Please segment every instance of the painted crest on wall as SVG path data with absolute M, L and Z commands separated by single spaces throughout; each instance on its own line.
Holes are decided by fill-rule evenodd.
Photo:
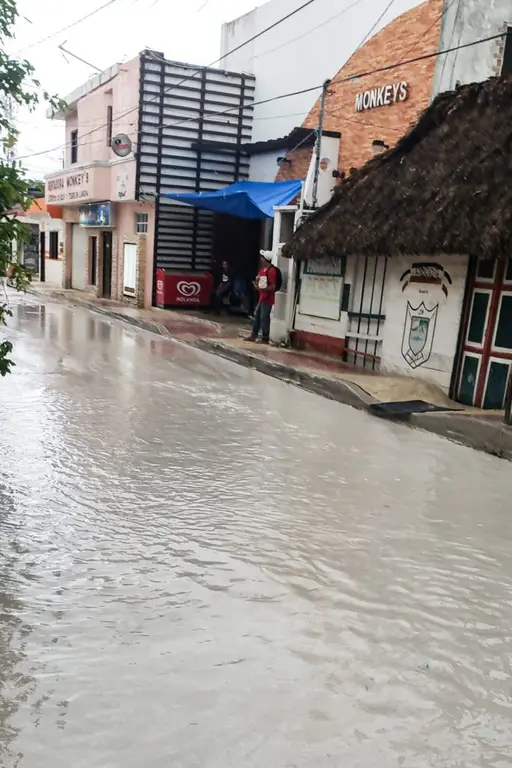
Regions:
M 407 306 L 402 345 L 402 355 L 411 368 L 415 369 L 428 361 L 432 351 L 436 323 L 439 306 L 437 303 L 432 309 L 428 309 L 423 301 L 418 307 L 413 307 L 408 301 Z

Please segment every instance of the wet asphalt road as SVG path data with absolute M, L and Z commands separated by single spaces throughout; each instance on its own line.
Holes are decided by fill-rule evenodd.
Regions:
M 511 465 L 425 434 L 380 421 L 206 354 L 75 309 L 25 298 L 17 303 L 11 329 L 18 369 L 0 384 L 0 761 L 1 768 L 246 768 L 389 768 L 402 765 L 408 768 L 506 768 L 512 756 L 512 626 Z

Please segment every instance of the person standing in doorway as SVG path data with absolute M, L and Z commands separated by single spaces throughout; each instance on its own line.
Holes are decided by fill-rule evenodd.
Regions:
M 213 307 L 217 314 L 221 314 L 224 307 L 224 301 L 229 298 L 229 296 L 233 289 L 233 274 L 229 262 L 223 260 L 222 265 L 222 273 L 220 282 L 213 296 Z
M 275 267 L 272 264 L 272 252 L 262 250 L 260 253 L 260 267 L 254 285 L 258 293 L 258 303 L 255 311 L 253 324 L 252 333 L 248 340 L 253 342 L 257 341 L 261 329 L 261 341 L 265 344 L 269 344 L 271 314 L 275 301 L 275 295 L 277 287 L 277 275 Z

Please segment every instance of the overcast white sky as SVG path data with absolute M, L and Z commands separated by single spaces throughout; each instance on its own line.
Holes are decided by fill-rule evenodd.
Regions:
M 116 62 L 132 58 L 141 50 L 147 47 L 164 52 L 168 58 L 201 65 L 209 64 L 220 56 L 220 26 L 262 4 L 264 0 L 115 0 L 109 7 L 70 29 L 59 33 L 63 28 L 103 5 L 107 0 L 94 0 L 87 4 L 71 2 L 67 0 L 17 0 L 21 18 L 18 25 L 16 40 L 9 50 L 28 59 L 36 68 L 36 76 L 46 90 L 64 97 L 94 74 L 95 70 L 70 57 L 65 58 L 57 46 L 61 44 L 102 70 Z M 45 116 L 46 106 L 40 106 L 33 114 L 21 109 L 18 114 L 18 126 L 21 133 L 17 155 L 22 156 L 55 147 L 64 143 L 63 123 L 48 121 Z M 46 173 L 62 167 L 62 149 L 25 160 L 24 164 L 32 176 L 40 178 Z M 43 42 L 38 41 L 48 36 L 52 36 Z

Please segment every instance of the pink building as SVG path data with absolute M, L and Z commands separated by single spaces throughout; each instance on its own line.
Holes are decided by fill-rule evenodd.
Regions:
M 240 153 L 240 141 L 250 141 L 252 124 L 253 77 L 168 61 L 159 53 L 145 51 L 131 61 L 115 65 L 94 77 L 67 97 L 67 110 L 52 116 L 65 121 L 66 151 L 64 170 L 46 176 L 45 203 L 62 206 L 65 225 L 64 286 L 146 307 L 157 302 L 157 270 L 179 280 L 199 279 L 210 274 L 214 248 L 214 224 L 212 215 L 162 198 L 164 193 L 214 190 L 248 177 L 249 163 Z M 112 138 L 128 137 L 127 156 L 119 157 L 112 148 Z M 219 112 L 233 111 L 227 118 L 219 118 Z

